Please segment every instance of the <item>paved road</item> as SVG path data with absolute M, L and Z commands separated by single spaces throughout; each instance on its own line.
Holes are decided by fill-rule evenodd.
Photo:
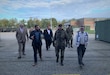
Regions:
M 77 60 L 77 54 L 75 45 L 74 44 L 74 48 L 66 48 L 65 55 L 64 66 L 60 66 L 60 64 L 55 62 L 55 51 L 53 46 L 52 45 L 49 51 L 46 51 L 45 47 L 45 43 L 43 39 L 42 55 L 43 53 L 43 61 L 38 61 L 38 65 L 34 67 L 32 66 L 33 62 L 33 51 L 31 45 L 31 40 L 29 40 L 26 44 L 26 56 L 23 56 L 23 58 L 19 60 L 17 59 L 18 53 L 18 47 L 17 42 L 15 37 L 15 33 L 1 33 L 0 36 L 1 39 L 0 44 L 0 75 L 110 75 L 110 44 L 105 42 L 97 41 L 94 40 L 94 35 L 89 35 L 90 39 L 89 38 L 89 43 L 84 59 L 85 67 L 81 70 L 79 67 Z

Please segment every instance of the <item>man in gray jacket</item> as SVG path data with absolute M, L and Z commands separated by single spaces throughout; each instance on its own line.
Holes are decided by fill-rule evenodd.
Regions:
M 28 34 L 27 30 L 24 26 L 23 24 L 20 24 L 19 28 L 16 30 L 16 38 L 18 42 L 19 49 L 18 50 L 19 54 L 18 59 L 21 59 L 21 54 L 25 55 L 25 49 L 26 37 L 26 35 L 28 40 Z

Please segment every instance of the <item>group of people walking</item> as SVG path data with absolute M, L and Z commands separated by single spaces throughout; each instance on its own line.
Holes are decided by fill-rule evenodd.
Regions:
M 73 48 L 73 29 L 71 25 L 68 25 L 68 27 L 65 31 L 63 28 L 61 23 L 60 25 L 59 23 L 58 28 L 55 32 L 54 36 L 53 37 L 53 32 L 49 25 L 47 27 L 44 31 L 43 33 L 38 25 L 35 25 L 35 29 L 30 32 L 30 36 L 28 36 L 28 34 L 27 30 L 22 23 L 21 25 L 20 23 L 20 27 L 16 30 L 16 36 L 18 43 L 19 48 L 18 49 L 19 54 L 18 59 L 21 59 L 22 55 L 25 55 L 25 50 L 26 36 L 28 41 L 29 37 L 32 41 L 32 45 L 34 53 L 34 62 L 33 66 L 36 66 L 37 64 L 37 54 L 39 54 L 40 59 L 42 62 L 42 34 L 44 37 L 46 46 L 46 50 L 48 51 L 52 43 L 53 43 L 54 48 L 55 46 L 56 59 L 56 63 L 58 63 L 59 61 L 59 57 L 60 59 L 60 61 L 61 66 L 63 66 L 65 48 L 66 47 L 71 48 L 69 47 Z M 84 31 L 84 26 L 81 26 L 79 31 L 77 32 L 76 37 L 76 42 L 78 57 L 79 66 L 82 68 L 83 65 L 84 67 L 84 64 L 82 60 L 88 43 L 88 33 Z M 60 56 L 59 54 L 60 52 Z

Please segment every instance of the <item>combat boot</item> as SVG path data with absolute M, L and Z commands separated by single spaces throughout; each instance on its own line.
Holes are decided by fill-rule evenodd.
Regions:
M 59 57 L 57 57 L 56 62 L 57 64 L 59 61 Z
M 62 59 L 61 62 L 61 66 L 64 66 L 63 61 Z
M 63 61 L 64 57 L 63 59 L 63 56 L 61 56 L 61 66 L 64 66 Z

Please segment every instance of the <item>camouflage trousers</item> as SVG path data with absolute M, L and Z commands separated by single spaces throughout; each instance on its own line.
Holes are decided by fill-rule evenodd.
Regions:
M 59 53 L 60 55 L 61 62 L 63 62 L 64 58 L 64 54 L 65 50 L 63 47 L 62 49 L 58 47 L 56 47 L 55 50 L 57 59 L 59 59 Z

